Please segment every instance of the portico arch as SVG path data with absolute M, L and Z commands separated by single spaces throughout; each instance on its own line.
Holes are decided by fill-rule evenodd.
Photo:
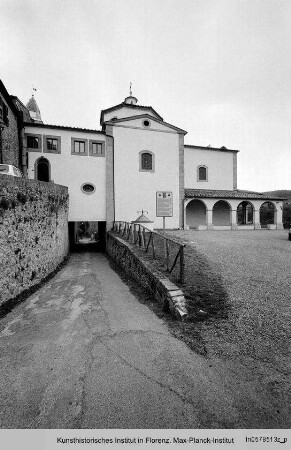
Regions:
M 196 199 L 192 199 L 186 206 L 186 226 L 190 228 L 197 228 L 200 226 L 206 226 L 206 207 L 203 201 Z
M 249 225 L 254 223 L 254 207 L 251 202 L 247 201 L 243 201 L 238 205 L 237 210 L 237 224 L 240 225 Z
M 260 210 L 260 223 L 262 228 L 266 228 L 269 225 L 275 224 L 276 216 L 276 209 L 274 204 L 270 201 L 266 201 L 261 205 Z
M 216 226 L 227 226 L 231 224 L 231 209 L 229 203 L 223 200 L 218 200 L 213 207 L 213 225 Z

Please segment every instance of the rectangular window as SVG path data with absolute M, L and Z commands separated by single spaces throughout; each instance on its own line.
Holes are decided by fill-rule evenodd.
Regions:
M 44 152 L 47 153 L 55 153 L 60 154 L 61 152 L 61 138 L 60 136 L 50 135 L 45 135 L 43 136 L 44 142 Z
M 26 140 L 27 148 L 29 151 L 41 152 L 42 146 L 42 135 L 40 134 L 36 134 L 31 133 L 24 135 L 26 136 Z
M 57 139 L 49 138 L 47 138 L 47 150 L 53 151 L 57 151 L 58 149 L 58 143 Z
M 102 153 L 102 145 L 101 143 L 97 143 L 93 142 L 92 145 L 92 154 L 95 155 L 101 155 Z
M 84 156 L 88 156 L 88 140 L 86 139 L 75 138 L 71 138 L 71 154 L 75 155 Z
M 74 152 L 77 153 L 85 153 L 85 141 L 79 141 L 75 140 L 74 143 Z
M 89 155 L 91 156 L 100 157 L 104 157 L 105 155 L 105 142 L 103 141 L 89 140 Z
M 39 147 L 39 137 L 35 136 L 27 136 L 27 148 L 36 149 L 40 148 Z

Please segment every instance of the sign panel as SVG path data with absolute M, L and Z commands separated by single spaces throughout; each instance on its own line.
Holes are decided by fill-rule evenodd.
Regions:
M 173 215 L 173 196 L 172 192 L 158 191 L 156 194 L 156 216 L 159 217 L 172 217 Z

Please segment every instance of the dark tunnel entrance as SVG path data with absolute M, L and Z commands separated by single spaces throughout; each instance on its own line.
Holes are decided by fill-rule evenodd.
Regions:
M 69 230 L 70 250 L 71 252 L 94 251 L 99 251 L 104 252 L 106 248 L 106 221 L 99 222 L 82 221 L 78 222 L 68 222 Z

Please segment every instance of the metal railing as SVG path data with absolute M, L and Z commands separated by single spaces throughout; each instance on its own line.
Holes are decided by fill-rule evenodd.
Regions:
M 185 268 L 184 249 L 186 245 L 179 242 L 160 233 L 151 230 L 139 224 L 134 224 L 122 221 L 114 221 L 112 228 L 112 232 L 119 235 L 152 256 L 153 259 L 156 259 L 162 262 L 166 271 L 172 274 L 176 275 L 178 281 L 182 284 L 184 283 Z

